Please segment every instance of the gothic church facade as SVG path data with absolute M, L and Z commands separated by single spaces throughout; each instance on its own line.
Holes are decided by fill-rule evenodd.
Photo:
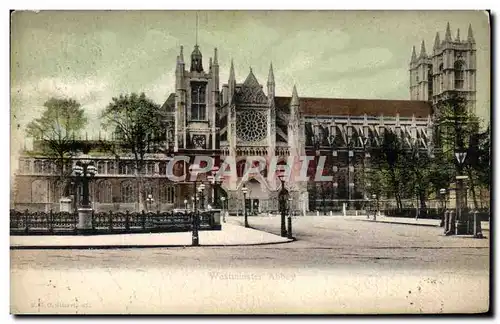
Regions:
M 301 97 L 297 88 L 290 89 L 290 96 L 277 96 L 273 67 L 270 63 L 267 80 L 260 82 L 251 69 L 240 82 L 232 62 L 223 62 L 230 70 L 229 79 L 222 84 L 219 78 L 220 67 L 216 48 L 205 68 L 202 52 L 196 43 L 186 65 L 183 46 L 179 50 L 175 70 L 175 87 L 161 108 L 161 115 L 170 122 L 167 139 L 172 155 L 150 154 L 145 176 L 155 203 L 154 209 L 161 210 L 186 207 L 194 196 L 194 186 L 188 182 L 171 183 L 167 176 L 167 163 L 177 155 L 189 156 L 206 155 L 212 156 L 216 164 L 220 165 L 228 158 L 236 159 L 237 177 L 225 179 L 216 193 L 212 185 L 206 194 L 208 202 L 225 195 L 228 210 L 241 210 L 245 207 L 258 213 L 278 209 L 277 195 L 281 183 L 274 177 L 245 177 L 243 171 L 247 156 L 260 156 L 268 160 L 276 159 L 282 163 L 289 157 L 311 156 L 308 175 L 313 179 L 321 157 L 326 157 L 323 175 L 333 177 L 329 182 L 286 183 L 291 193 L 293 208 L 301 210 L 331 209 L 342 201 L 362 201 L 368 199 L 371 185 L 365 176 L 370 167 L 370 148 L 379 145 L 379 137 L 386 129 L 395 132 L 406 145 L 430 153 L 433 147 L 433 106 L 452 91 L 461 91 L 468 99 L 472 110 L 475 106 L 475 43 L 470 26 L 467 39 L 461 41 L 459 31 L 453 40 L 448 24 L 443 42 L 437 33 L 432 53 L 428 55 L 423 41 L 418 57 L 413 49 L 409 67 L 410 81 L 410 100 L 381 100 Z M 95 210 L 140 209 L 126 157 L 117 158 L 104 154 L 93 155 L 99 171 L 91 190 Z M 16 177 L 15 201 L 21 208 L 56 209 L 59 196 L 51 182 L 51 168 L 41 164 L 45 157 L 22 155 Z M 180 174 L 189 172 L 185 163 L 173 171 Z M 244 185 L 249 189 L 245 202 L 241 190 Z

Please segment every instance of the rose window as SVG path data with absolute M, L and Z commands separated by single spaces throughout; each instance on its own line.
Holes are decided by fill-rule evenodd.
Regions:
M 262 112 L 254 111 L 246 111 L 237 115 L 236 128 L 237 126 L 237 134 L 238 138 L 244 141 L 249 142 L 257 142 L 263 140 L 267 135 L 267 121 L 266 117 Z

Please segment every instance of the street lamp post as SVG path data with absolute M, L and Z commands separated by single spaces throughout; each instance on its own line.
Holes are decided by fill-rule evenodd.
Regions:
M 289 207 L 288 224 L 287 237 L 290 239 L 292 239 L 292 203 L 293 199 L 291 195 L 289 198 Z
M 244 197 L 244 217 L 245 227 L 249 227 L 248 220 L 247 210 L 246 205 L 246 197 L 248 190 L 249 189 L 245 186 L 243 186 L 242 190 Z
M 223 196 L 219 199 L 222 201 L 222 206 L 223 220 L 224 224 L 226 222 L 225 213 L 225 199 L 227 199 Z
M 333 200 L 334 198 L 333 206 L 336 206 L 337 194 L 338 183 L 336 182 L 334 182 L 333 185 L 333 190 L 334 196 Z
M 456 234 L 461 234 L 467 231 L 464 227 L 466 226 L 466 221 L 464 218 L 463 211 L 466 207 L 466 194 L 465 190 L 464 181 L 468 179 L 468 176 L 464 175 L 463 176 L 464 164 L 467 154 L 467 152 L 463 148 L 455 153 L 457 161 L 457 173 L 456 178 L 457 182 L 456 195 L 456 227 L 455 225 Z
M 281 189 L 279 193 L 279 203 L 281 218 L 281 234 L 282 238 L 287 236 L 286 225 L 286 219 L 285 221 L 287 209 L 286 207 L 288 194 L 288 190 L 285 187 L 285 174 L 284 176 L 283 174 L 279 176 L 279 180 L 281 181 Z
M 187 212 L 188 209 L 188 204 L 187 206 L 188 201 L 186 198 L 184 201 L 184 207 Z
M 84 233 L 92 230 L 92 209 L 90 205 L 89 192 L 89 184 L 92 178 L 97 174 L 97 170 L 92 161 L 85 156 L 78 160 L 73 168 L 72 174 L 75 178 L 75 182 L 82 182 L 82 198 L 80 206 L 78 209 L 78 214 L 79 218 L 78 229 L 79 232 Z
M 215 166 L 212 168 L 211 175 L 207 177 L 212 186 L 213 191 L 212 195 L 212 199 L 213 207 L 215 208 L 219 208 L 218 190 L 220 185 L 222 181 L 222 177 L 221 176 L 217 177 L 217 174 L 219 170 L 219 166 Z
M 378 211 L 378 198 L 376 194 L 372 194 L 372 197 L 374 205 L 375 205 L 376 203 L 376 207 L 374 206 L 375 207 L 374 210 L 374 220 L 375 222 Z
M 442 214 L 441 218 L 440 227 L 443 227 L 445 222 L 444 217 L 445 217 L 446 209 L 446 194 L 447 190 L 443 188 L 439 190 L 441 198 L 441 202 Z
M 204 208 L 204 194 L 205 184 L 201 183 L 198 188 L 198 190 L 200 194 L 200 209 L 203 210 Z
M 193 214 L 192 235 L 192 245 L 194 246 L 198 246 L 199 244 L 198 224 L 199 220 L 199 216 L 198 214 L 196 200 L 197 202 L 197 190 L 196 183 L 197 185 L 196 177 L 194 181 L 193 180 L 194 196 L 192 197 L 193 203 Z M 197 173 L 199 169 L 199 165 L 192 165 L 191 168 L 191 172 Z
M 146 200 L 147 202 L 148 208 L 148 212 L 151 212 L 153 201 L 154 203 L 154 200 L 152 196 L 152 194 L 148 194 L 148 196 Z

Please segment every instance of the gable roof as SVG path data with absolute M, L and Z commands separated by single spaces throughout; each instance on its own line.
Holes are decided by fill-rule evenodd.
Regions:
M 171 93 L 167 99 L 161 107 L 161 110 L 167 112 L 174 112 L 175 110 L 175 93 Z
M 362 116 L 365 114 L 368 116 L 395 116 L 399 113 L 400 117 L 412 117 L 414 114 L 416 118 L 426 118 L 432 114 L 432 107 L 430 103 L 426 101 L 394 100 L 362 99 L 315 98 L 310 98 L 304 97 L 299 99 L 299 106 L 301 113 L 305 116 Z M 275 97 L 275 106 L 288 113 L 291 97 Z

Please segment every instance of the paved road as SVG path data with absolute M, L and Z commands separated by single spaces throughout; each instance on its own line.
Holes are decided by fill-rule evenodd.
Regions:
M 51 250 L 11 251 L 12 312 L 114 313 L 283 313 L 365 313 L 474 312 L 487 310 L 489 282 L 489 239 L 477 240 L 466 238 L 442 236 L 439 228 L 377 223 L 337 217 L 310 217 L 294 219 L 294 235 L 298 238 L 297 242 L 276 245 L 245 247 L 97 250 Z M 251 226 L 279 234 L 279 218 L 250 218 Z M 241 219 L 231 218 L 229 222 L 238 223 Z

